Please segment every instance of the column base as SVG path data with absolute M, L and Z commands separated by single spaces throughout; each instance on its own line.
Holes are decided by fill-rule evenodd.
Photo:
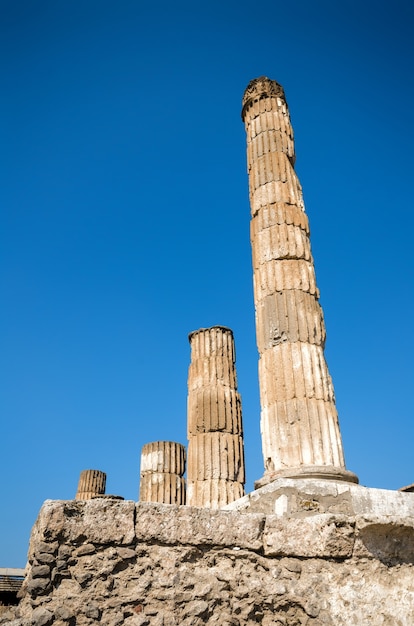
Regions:
M 270 472 L 266 472 L 263 477 L 255 482 L 254 486 L 256 490 L 280 478 L 320 479 L 340 481 L 350 482 L 356 484 L 360 483 L 357 475 L 350 471 L 345 469 L 332 466 L 298 466 L 300 467 L 287 468 Z

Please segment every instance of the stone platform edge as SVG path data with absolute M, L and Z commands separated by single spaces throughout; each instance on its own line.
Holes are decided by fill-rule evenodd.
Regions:
M 136 547 L 140 544 L 149 544 L 202 547 L 206 548 L 225 547 L 236 550 L 247 550 L 271 557 L 323 558 L 330 559 L 373 558 L 391 565 L 402 563 L 414 563 L 414 517 L 370 515 L 366 514 L 351 516 L 329 514 L 316 514 L 300 518 L 235 511 L 203 509 L 180 505 L 170 505 L 99 499 L 86 501 L 57 501 L 47 500 L 43 505 L 33 529 L 28 553 L 29 563 L 34 563 L 40 553 L 49 553 L 53 546 L 64 544 L 76 552 L 99 546 Z

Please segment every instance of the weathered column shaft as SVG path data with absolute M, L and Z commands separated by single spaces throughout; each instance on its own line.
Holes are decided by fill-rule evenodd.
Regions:
M 245 480 L 243 457 L 243 441 L 241 435 L 235 435 L 222 432 L 209 432 L 211 433 L 197 434 L 190 437 L 190 443 L 188 453 L 188 466 L 191 467 L 191 478 L 197 480 L 224 479 L 222 480 L 235 481 L 244 484 Z
M 106 473 L 98 470 L 83 470 L 80 475 L 77 491 L 75 498 L 77 500 L 86 500 L 91 499 L 96 496 L 105 494 L 106 482 Z
M 210 479 L 201 481 L 203 480 L 188 481 L 187 486 L 187 503 L 192 506 L 204 508 L 217 509 L 223 508 L 228 504 L 243 497 L 245 493 L 243 484 L 238 482 L 221 479 Z
M 346 471 L 332 383 L 324 357 L 325 329 L 322 310 L 320 306 L 310 245 L 308 220 L 305 213 L 301 187 L 294 169 L 295 157 L 292 127 L 283 88 L 274 81 L 262 77 L 251 81 L 244 94 L 242 115 L 247 135 L 247 154 L 251 211 L 251 239 L 253 260 L 257 342 L 259 353 L 259 376 L 261 407 L 261 425 L 263 452 L 266 473 L 259 485 L 282 475 L 319 474 L 356 481 L 356 476 Z
M 158 441 L 145 444 L 142 449 L 141 458 L 140 483 L 140 501 L 151 502 L 158 502 L 168 504 L 185 504 L 186 497 L 185 480 L 183 477 L 185 470 L 186 459 L 184 446 L 178 443 L 166 441 Z
M 224 327 L 217 326 L 207 329 L 201 329 L 190 334 L 191 354 L 188 381 L 188 436 L 187 503 L 194 506 L 220 508 L 244 495 L 244 486 L 245 479 L 241 408 L 240 396 L 237 390 L 237 381 L 235 367 L 235 351 L 232 331 Z

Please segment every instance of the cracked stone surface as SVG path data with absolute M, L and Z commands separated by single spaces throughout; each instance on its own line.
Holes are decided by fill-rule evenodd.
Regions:
M 373 626 L 411 626 L 414 622 L 414 519 L 381 516 L 316 514 L 303 518 L 285 518 L 257 513 L 212 510 L 184 506 L 99 500 L 81 501 L 45 501 L 32 532 L 27 573 L 20 605 L 0 614 L 0 624 L 12 626 L 89 626 L 93 624 L 137 626 L 196 626 L 204 624 L 231 626 L 275 625 L 342 626 L 369 624 Z

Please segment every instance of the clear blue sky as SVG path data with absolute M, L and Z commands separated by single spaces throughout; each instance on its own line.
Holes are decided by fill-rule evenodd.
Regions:
M 148 441 L 170 439 L 186 443 L 186 403 L 189 356 L 188 332 L 218 323 L 231 327 L 235 333 L 239 387 L 243 402 L 248 489 L 264 474 L 261 449 L 244 128 L 240 118 L 241 96 L 249 80 L 265 73 L 285 87 L 296 137 L 297 165 L 312 230 L 312 246 L 328 334 L 326 353 L 335 388 L 348 468 L 358 474 L 363 485 L 392 489 L 414 482 L 413 447 L 414 262 L 413 257 L 413 52 L 414 5 L 411 0 L 251 2 L 243 0 L 154 2 L 91 0 L 0 0 L 0 101 L 1 311 L 0 567 L 24 567 L 30 530 L 44 499 L 73 499 L 81 469 L 98 468 L 108 473 L 107 492 L 137 500 L 141 446 Z

